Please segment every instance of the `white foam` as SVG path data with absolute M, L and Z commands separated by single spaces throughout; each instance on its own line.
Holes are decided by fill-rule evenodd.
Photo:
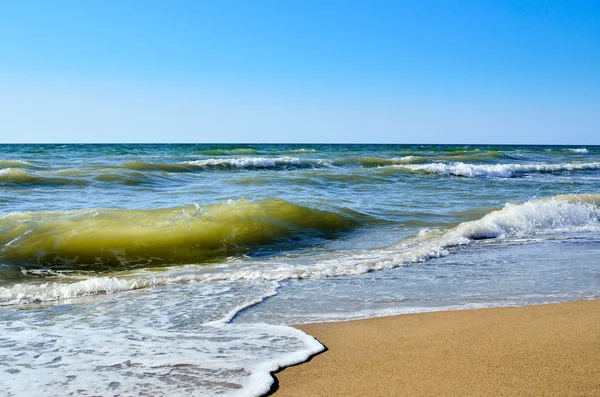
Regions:
M 261 396 L 268 393 L 273 383 L 273 378 L 271 374 L 281 368 L 298 364 L 304 362 L 312 356 L 323 351 L 326 348 L 313 337 L 295 328 L 284 326 L 261 324 L 254 327 L 264 327 L 265 331 L 272 333 L 276 332 L 273 338 L 281 338 L 282 336 L 289 339 L 296 339 L 302 348 L 289 351 L 276 357 L 265 360 L 258 361 L 249 367 L 250 375 L 244 381 L 240 382 L 243 388 L 236 393 L 232 393 L 232 396 Z
M 304 153 L 313 153 L 317 151 L 314 149 L 309 149 L 301 148 L 299 149 L 293 150 L 289 150 L 288 153 L 299 153 L 297 154 Z
M 399 158 L 395 158 L 391 159 L 395 162 L 404 163 L 410 163 L 418 161 L 424 159 L 420 156 L 408 155 Z
M 452 175 L 470 177 L 486 177 L 509 178 L 521 173 L 573 171 L 582 170 L 600 169 L 600 162 L 576 163 L 562 163 L 558 164 L 546 163 L 512 164 L 474 164 L 459 162 L 451 163 L 437 163 L 421 164 L 393 165 L 396 167 L 407 169 L 413 171 L 419 171 L 435 173 L 443 175 Z
M 156 285 L 160 285 L 160 282 L 155 282 L 152 278 L 140 279 L 121 279 L 114 277 L 93 277 L 88 279 L 71 283 L 57 282 L 38 284 L 29 283 L 17 284 L 11 287 L 0 287 L 0 305 L 7 305 L 24 304 L 62 300 L 100 294 L 108 294 L 150 287 Z
M 291 157 L 239 157 L 237 158 L 226 158 L 206 159 L 184 162 L 182 163 L 202 167 L 221 167 L 225 166 L 241 168 L 266 168 L 290 165 L 302 165 L 302 159 Z
M 280 287 L 280 284 L 277 282 L 273 282 L 273 288 L 269 291 L 265 292 L 257 298 L 253 300 L 250 300 L 241 305 L 234 308 L 221 318 L 213 322 L 207 323 L 208 324 L 215 325 L 231 323 L 236 316 L 242 311 L 246 309 L 256 305 L 271 297 L 277 295 L 277 291 Z
M 581 153 L 586 154 L 584 153 L 589 153 L 588 149 L 586 148 L 571 148 L 566 150 L 577 153 Z
M 69 308 L 51 307 L 43 311 L 15 311 L 8 321 L 0 321 L 0 330 L 3 340 L 0 349 L 4 370 L 0 382 L 0 388 L 9 396 L 42 395 L 46 396 L 97 395 L 257 396 L 267 393 L 273 381 L 270 372 L 284 366 L 300 363 L 324 348 L 315 339 L 294 328 L 262 324 L 233 324 L 214 320 L 238 307 L 245 307 L 273 289 L 272 283 L 248 282 L 244 283 L 215 283 L 201 287 L 190 285 L 154 291 L 150 294 L 133 294 L 124 299 L 106 299 L 89 304 L 80 304 Z
M 566 197 L 559 197 L 548 200 L 535 200 L 520 204 L 508 204 L 501 210 L 492 212 L 476 221 L 462 223 L 447 234 L 459 236 L 470 239 L 495 238 L 510 236 L 523 237 L 545 232 L 562 230 L 566 231 L 580 229 L 599 228 L 600 210 L 594 202 L 583 202 L 571 201 Z

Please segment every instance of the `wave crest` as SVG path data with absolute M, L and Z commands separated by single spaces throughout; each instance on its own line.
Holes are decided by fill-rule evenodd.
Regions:
M 19 160 L 0 160 L 0 168 L 38 168 L 38 167 L 31 163 L 27 161 Z
M 0 257 L 9 263 L 50 265 L 58 269 L 80 269 L 100 270 L 113 265 L 149 265 L 169 263 L 186 263 L 248 252 L 249 250 L 287 241 L 300 241 L 311 238 L 332 238 L 342 231 L 346 231 L 359 223 L 355 216 L 348 211 L 341 213 L 315 209 L 294 204 L 283 200 L 272 199 L 254 202 L 244 200 L 203 207 L 194 206 L 149 210 L 107 210 L 99 209 L 64 212 L 37 212 L 13 213 L 0 217 Z
M 25 170 L 17 168 L 5 168 L 0 170 L 0 183 L 8 184 L 21 185 L 85 185 L 89 183 L 85 180 L 65 178 L 61 177 L 36 175 L 36 172 L 31 173 Z
M 240 157 L 236 158 L 228 158 L 206 159 L 185 162 L 181 164 L 191 165 L 198 168 L 270 168 L 292 166 L 310 166 L 311 163 L 300 160 L 302 159 L 291 157 Z
M 557 164 L 545 163 L 515 164 L 474 164 L 458 162 L 452 163 L 439 163 L 398 165 L 394 166 L 412 171 L 435 173 L 442 175 L 449 175 L 469 177 L 485 177 L 508 178 L 514 177 L 523 174 L 539 172 L 545 172 L 549 173 L 554 172 L 577 171 L 600 169 L 600 162 L 578 163 L 561 163 Z

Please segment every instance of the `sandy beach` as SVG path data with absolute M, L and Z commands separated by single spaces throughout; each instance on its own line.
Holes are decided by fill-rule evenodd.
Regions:
M 276 396 L 418 396 L 422 395 L 539 396 L 600 396 L 600 300 L 594 300 L 514 308 L 500 308 L 413 314 L 345 322 L 302 325 L 297 327 L 317 338 L 329 349 L 306 363 L 287 368 L 277 374 Z

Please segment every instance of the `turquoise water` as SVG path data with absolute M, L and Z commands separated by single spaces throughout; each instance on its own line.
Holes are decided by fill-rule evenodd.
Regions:
M 600 248 L 600 147 L 431 145 L 0 145 L 0 366 L 0 384 L 11 395 L 64 395 L 68 393 L 130 395 L 259 395 L 268 391 L 272 380 L 268 371 L 300 361 L 323 348 L 317 341 L 287 325 L 301 322 L 340 320 L 409 312 L 552 302 L 597 297 L 600 290 L 600 269 L 597 259 Z

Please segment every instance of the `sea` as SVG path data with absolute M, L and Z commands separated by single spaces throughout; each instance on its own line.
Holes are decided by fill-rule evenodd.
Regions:
M 3 396 L 260 396 L 270 392 L 273 382 L 272 371 L 304 361 L 325 349 L 316 339 L 291 326 L 299 323 L 338 321 L 419 312 L 527 305 L 599 298 L 600 292 L 600 146 L 267 144 L 122 144 L 56 145 L 0 145 L 0 389 Z

